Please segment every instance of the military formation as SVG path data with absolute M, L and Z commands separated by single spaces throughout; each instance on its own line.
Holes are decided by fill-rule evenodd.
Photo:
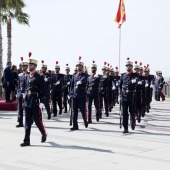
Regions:
M 153 88 L 155 88 L 155 99 L 160 102 L 160 96 L 164 102 L 165 98 L 162 92 L 163 84 L 165 83 L 161 71 L 157 71 L 155 76 L 150 74 L 150 70 L 149 65 L 142 66 L 142 63 L 132 62 L 128 57 L 125 65 L 126 69 L 125 73 L 120 74 L 118 67 L 113 68 L 112 66 L 105 62 L 102 68 L 102 75 L 97 74 L 97 64 L 93 60 L 91 66 L 91 74 L 88 74 L 86 67 L 85 67 L 80 56 L 75 66 L 74 73 L 70 75 L 70 68 L 67 63 L 65 67 L 65 74 L 60 73 L 60 66 L 58 61 L 56 61 L 55 72 L 47 71 L 47 65 L 45 65 L 43 60 L 41 61 L 42 65 L 40 73 L 36 70 L 38 64 L 37 60 L 31 58 L 32 54 L 30 51 L 28 62 L 23 61 L 23 57 L 21 57 L 21 64 L 20 73 L 18 74 L 17 87 L 18 118 L 18 123 L 15 127 L 23 127 L 23 110 L 25 110 L 25 135 L 24 140 L 21 146 L 30 146 L 30 141 L 31 125 L 35 122 L 42 135 L 41 142 L 46 142 L 47 136 L 42 119 L 42 110 L 39 103 L 43 103 L 47 113 L 47 118 L 55 117 L 64 113 L 70 113 L 70 119 L 71 131 L 79 130 L 78 121 L 78 113 L 81 112 L 85 127 L 88 128 L 88 125 L 95 121 L 99 122 L 104 116 L 109 117 L 115 105 L 119 105 L 120 123 L 120 129 L 123 125 L 123 133 L 128 133 L 129 122 L 132 130 L 134 130 L 137 123 L 140 123 L 142 118 L 151 109 L 150 105 L 152 101 Z M 6 102 L 13 102 L 10 99 L 10 78 L 11 74 L 10 67 L 11 63 L 8 62 L 7 67 L 4 71 L 3 86 L 5 90 L 6 98 Z M 92 105 L 94 102 L 95 113 L 92 112 Z M 92 120 L 92 114 L 95 114 L 95 120 Z

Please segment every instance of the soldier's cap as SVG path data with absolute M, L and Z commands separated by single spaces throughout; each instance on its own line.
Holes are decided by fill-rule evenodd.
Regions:
M 37 66 L 38 62 L 38 61 L 34 59 L 30 59 L 30 58 L 32 55 L 32 53 L 31 52 L 28 53 L 29 59 L 28 60 L 28 64 L 33 64 Z
M 47 68 L 47 65 L 44 64 L 44 60 L 40 61 L 42 62 L 42 68 Z
M 95 67 L 96 68 L 97 68 L 97 64 L 96 66 L 95 61 L 92 61 L 91 68 Z
M 84 64 L 81 60 L 82 58 L 83 57 L 79 56 L 79 59 L 77 64 L 75 65 L 78 66 L 79 65 L 84 66 Z
M 140 62 L 140 65 L 139 69 L 142 70 L 143 70 L 142 63 L 143 62 Z
M 55 69 L 58 68 L 60 68 L 60 65 L 57 64 L 60 62 L 56 61 Z
M 67 63 L 66 66 L 65 70 L 70 70 L 70 68 Z
M 146 65 L 148 66 L 144 66 L 144 72 L 149 72 L 150 71 L 149 66 L 149 64 Z
M 128 59 L 130 59 L 128 56 L 126 63 L 125 67 L 126 66 L 129 65 L 133 66 L 133 62 L 132 62 Z
M 133 66 L 135 70 L 136 69 L 140 69 L 140 67 L 137 63 L 137 61 L 135 61 L 135 65 Z
M 28 66 L 28 62 L 24 62 L 23 59 L 23 57 L 20 57 L 21 61 L 21 65 L 24 66 Z
M 108 71 L 110 71 L 110 64 L 108 62 L 106 69 Z
M 103 64 L 102 70 L 107 70 L 107 65 L 106 67 L 107 63 L 108 62 L 104 62 L 104 66 Z
M 118 73 L 119 72 L 118 67 L 115 67 L 115 73 Z

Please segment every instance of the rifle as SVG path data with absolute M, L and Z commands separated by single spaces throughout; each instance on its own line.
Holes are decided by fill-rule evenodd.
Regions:
M 121 99 L 119 105 L 119 109 L 120 121 L 120 128 L 122 128 L 122 104 Z
M 71 110 L 70 113 L 70 126 L 72 126 L 72 98 L 70 97 L 69 103 L 70 107 L 69 109 Z

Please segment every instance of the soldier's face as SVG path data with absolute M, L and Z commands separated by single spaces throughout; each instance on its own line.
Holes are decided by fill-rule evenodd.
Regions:
M 144 71 L 144 75 L 146 76 L 150 73 L 148 71 Z
M 119 72 L 116 72 L 115 75 L 118 76 L 119 74 Z
M 60 69 L 61 68 L 55 68 L 56 73 L 59 73 Z
M 106 74 L 106 69 L 102 69 L 102 73 L 105 74 Z
M 126 68 L 127 72 L 131 72 L 133 67 L 133 66 L 128 64 L 127 66 L 126 64 Z
M 22 68 L 23 71 L 27 71 L 28 67 L 29 66 L 23 65 Z
M 70 70 L 68 69 L 65 70 L 67 75 L 68 73 L 69 75 Z
M 137 67 L 135 70 L 136 73 L 139 73 L 139 69 Z
M 116 75 L 115 74 L 114 71 L 111 71 L 110 74 L 112 76 Z
M 92 67 L 91 70 L 92 73 L 96 73 L 97 69 L 96 67 Z
M 84 66 L 80 65 L 75 66 L 77 67 L 77 70 L 78 72 L 83 71 L 83 67 Z
M 45 73 L 47 69 L 48 68 L 42 67 L 41 70 L 44 74 Z
M 30 62 L 29 67 L 29 71 L 31 72 L 35 71 L 37 66 L 35 64 L 31 64 Z
M 141 69 L 140 68 L 139 72 L 142 76 L 143 73 L 143 70 Z

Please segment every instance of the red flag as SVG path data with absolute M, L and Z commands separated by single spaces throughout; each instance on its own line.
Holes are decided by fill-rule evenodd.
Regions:
M 119 4 L 119 8 L 118 9 L 117 14 L 114 21 L 118 24 L 119 24 L 118 28 L 120 28 L 122 24 L 126 21 L 126 16 L 125 7 L 124 0 L 120 0 Z

